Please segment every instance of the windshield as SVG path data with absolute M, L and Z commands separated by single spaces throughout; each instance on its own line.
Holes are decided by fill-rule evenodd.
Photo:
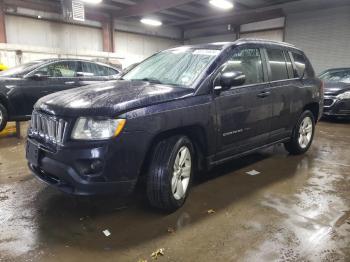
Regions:
M 338 71 L 329 71 L 324 73 L 320 75 L 320 79 L 325 80 L 323 81 L 338 82 L 350 83 L 350 70 L 340 70 Z
M 161 84 L 178 85 L 176 86 L 190 87 L 204 70 L 215 58 L 219 54 L 220 50 L 210 49 L 177 48 L 159 53 L 149 58 L 132 69 L 123 76 L 123 79 L 128 80 L 137 80 L 148 81 Z
M 32 62 L 23 64 L 9 69 L 1 72 L 0 75 L 0 76 L 15 77 L 22 76 L 34 69 L 39 64 L 43 62 L 41 61 L 34 61 Z

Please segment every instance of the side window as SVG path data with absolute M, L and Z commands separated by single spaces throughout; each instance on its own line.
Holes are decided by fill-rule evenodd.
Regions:
M 270 66 L 271 70 L 271 81 L 276 81 L 281 80 L 288 79 L 287 66 L 284 55 L 284 51 L 277 49 L 266 49 Z
M 292 52 L 293 57 L 297 72 L 297 76 L 300 77 L 302 77 L 306 67 L 306 60 L 304 56 L 302 54 Z
M 59 62 L 50 64 L 39 69 L 39 70 L 35 72 L 38 73 L 49 76 L 50 77 L 68 77 L 66 78 L 76 77 L 76 74 L 77 62 L 71 61 L 62 61 L 64 62 Z
M 286 59 L 287 63 L 287 67 L 289 78 L 294 78 L 296 77 L 293 67 L 289 52 L 286 51 L 285 54 Z
M 91 63 L 87 62 L 81 62 L 81 72 L 78 73 L 83 73 L 85 77 L 86 76 L 97 76 L 97 71 L 98 71 L 96 67 L 96 64 Z
M 263 72 L 262 61 L 259 49 L 241 49 L 234 52 L 234 53 L 224 66 L 224 70 L 230 69 L 228 70 L 241 71 L 245 75 L 246 79 L 244 85 L 260 83 L 264 82 L 264 76 Z
M 109 68 L 103 66 L 98 64 L 86 62 L 82 62 L 82 69 L 81 67 L 82 73 L 86 76 L 106 76 L 110 75 L 109 70 Z
M 111 68 L 107 68 L 108 70 L 108 75 L 113 76 L 114 75 L 118 75 L 119 73 L 120 72 L 116 70 Z

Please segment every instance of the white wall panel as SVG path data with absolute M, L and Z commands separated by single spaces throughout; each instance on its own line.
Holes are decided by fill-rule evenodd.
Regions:
M 350 67 L 350 7 L 345 5 L 344 7 L 338 8 L 326 9 L 300 13 L 291 14 L 287 16 L 286 27 L 286 42 L 294 44 L 305 51 L 312 63 L 317 73 L 329 68 L 338 67 Z
M 79 51 L 83 50 L 102 51 L 102 34 L 101 29 L 82 26 L 59 23 L 30 18 L 7 15 L 5 21 L 6 25 L 7 39 L 8 43 L 25 45 L 38 46 L 52 48 L 58 48 L 64 50 L 74 51 L 75 50 Z
M 150 56 L 155 53 L 173 47 L 181 45 L 179 41 L 163 38 L 130 33 L 116 31 L 115 36 L 115 44 L 116 52 L 119 57 L 123 57 L 123 67 L 126 67 L 131 64 L 139 62 Z
M 283 41 L 283 31 L 282 29 L 278 29 L 276 30 L 258 31 L 257 32 L 243 33 L 240 34 L 240 38 L 251 38 L 264 39 L 276 41 Z
M 233 33 L 229 33 L 231 34 L 214 35 L 216 36 L 200 37 L 192 38 L 186 41 L 185 44 L 199 44 L 217 42 L 232 42 L 236 40 L 236 35 Z

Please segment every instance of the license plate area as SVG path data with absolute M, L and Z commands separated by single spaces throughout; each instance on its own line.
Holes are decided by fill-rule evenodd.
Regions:
M 30 164 L 31 164 L 35 166 L 39 166 L 40 153 L 40 149 L 38 145 L 32 142 L 28 141 L 26 147 L 26 157 Z

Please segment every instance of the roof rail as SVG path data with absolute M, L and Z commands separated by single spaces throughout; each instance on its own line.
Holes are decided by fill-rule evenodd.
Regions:
M 283 45 L 284 46 L 296 48 L 296 46 L 292 44 L 284 42 L 269 40 L 265 39 L 251 38 L 242 38 L 235 41 L 238 42 L 251 42 L 271 44 Z

